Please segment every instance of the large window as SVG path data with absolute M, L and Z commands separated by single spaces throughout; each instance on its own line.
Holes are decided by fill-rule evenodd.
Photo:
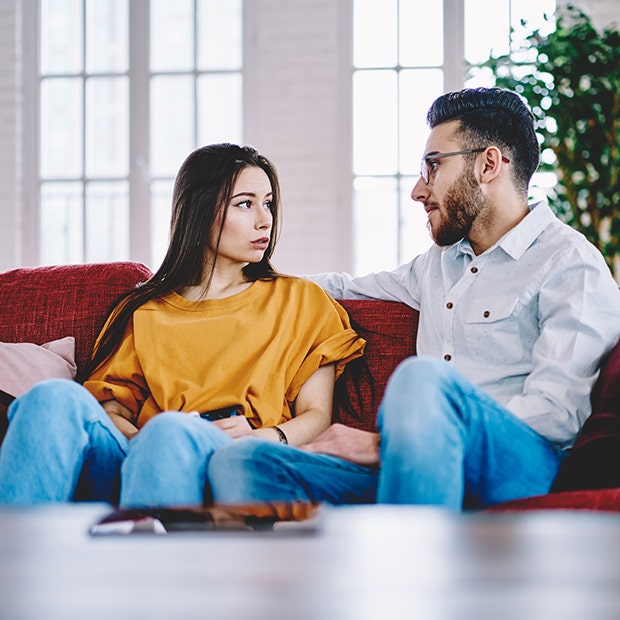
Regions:
M 353 0 L 353 155 L 354 189 L 354 272 L 358 274 L 393 268 L 428 248 L 431 242 L 426 226 L 426 216 L 420 204 L 411 201 L 410 192 L 417 179 L 419 165 L 428 131 L 425 122 L 427 110 L 434 99 L 444 92 L 468 86 L 491 85 L 490 76 L 474 69 L 492 52 L 505 53 L 510 49 L 517 52 L 526 31 L 520 22 L 524 20 L 530 28 L 542 25 L 544 14 L 553 14 L 556 0 L 493 0 L 448 0 L 433 2 L 418 0 Z
M 38 72 L 39 129 L 33 136 L 39 156 L 38 166 L 33 166 L 33 185 L 39 188 L 33 225 L 39 231 L 38 264 L 55 264 L 132 259 L 157 267 L 166 248 L 173 180 L 183 159 L 198 145 L 223 140 L 240 142 L 242 110 L 242 0 L 41 0 L 37 3 L 39 31 Z

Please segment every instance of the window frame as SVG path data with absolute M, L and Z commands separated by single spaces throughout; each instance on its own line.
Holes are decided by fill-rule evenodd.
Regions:
M 405 199 L 418 177 L 417 173 L 403 172 L 400 163 L 401 141 L 401 99 L 398 91 L 402 73 L 410 69 L 410 66 L 402 66 L 397 62 L 396 66 L 357 67 L 351 57 L 351 81 L 353 85 L 356 75 L 368 71 L 390 71 L 395 73 L 397 86 L 396 153 L 398 165 L 395 173 L 359 172 L 352 167 L 352 208 L 354 227 L 357 215 L 355 187 L 359 179 L 363 183 L 369 180 L 393 180 L 395 185 L 394 200 L 386 198 L 383 207 L 391 209 L 390 214 L 391 221 L 395 221 L 392 243 L 381 243 L 379 247 L 384 247 L 383 254 L 378 259 L 383 263 L 376 267 L 369 264 L 370 260 L 365 260 L 367 252 L 359 250 L 368 246 L 367 240 L 354 229 L 352 237 L 352 272 L 357 275 L 380 269 L 391 269 L 412 259 L 412 255 L 424 250 L 424 247 L 410 247 L 405 238 L 408 230 L 407 220 L 412 221 L 408 209 L 415 208 L 408 199 Z M 443 0 L 443 58 L 441 64 L 431 65 L 427 68 L 438 69 L 442 72 L 442 84 L 443 92 L 457 91 L 467 86 L 469 78 L 468 71 L 470 67 L 466 59 L 466 0 Z M 530 190 L 533 199 L 543 197 L 536 185 L 536 176 Z M 513 1 L 508 0 L 508 17 L 513 17 Z M 360 205 L 364 203 L 364 194 L 359 194 Z M 361 230 L 365 227 L 363 214 L 361 218 Z M 511 32 L 509 46 L 512 50 L 513 41 Z M 351 140 L 352 150 L 356 136 L 353 135 Z M 351 39 L 353 49 L 355 31 Z M 392 235 L 390 230 L 384 236 Z M 351 96 L 352 106 L 356 105 Z M 429 236 L 428 244 L 430 248 L 431 240 Z
M 128 0 L 128 46 L 129 62 L 126 74 L 129 82 L 128 139 L 128 169 L 126 178 L 129 184 L 128 203 L 129 246 L 127 259 L 149 265 L 156 260 L 152 229 L 153 211 L 152 183 L 163 180 L 174 180 L 152 174 L 149 163 L 151 135 L 150 124 L 150 101 L 151 79 L 163 74 L 150 68 L 150 0 Z M 22 209 L 21 213 L 19 251 L 22 264 L 42 265 L 42 234 L 41 189 L 42 184 L 40 162 L 41 136 L 41 85 L 44 77 L 41 73 L 40 60 L 41 5 L 39 0 L 24 0 L 22 7 L 22 42 L 21 75 L 23 96 L 21 101 L 23 136 L 20 165 Z M 197 116 L 199 94 L 197 84 L 200 76 L 211 73 L 239 74 L 243 85 L 243 64 L 237 69 L 199 70 L 195 67 L 186 71 L 172 71 L 165 74 L 191 75 L 193 79 L 194 121 L 193 125 L 194 141 L 196 146 L 199 130 Z M 83 183 L 83 195 L 89 179 L 85 167 L 86 154 L 82 153 L 84 168 L 80 177 L 74 180 Z M 86 233 L 82 238 L 82 261 L 86 263 Z M 83 68 L 79 76 L 84 86 L 90 74 Z M 240 120 L 243 132 L 244 114 L 240 109 Z M 245 25 L 242 8 L 241 23 L 242 33 Z M 81 212 L 86 213 L 86 204 L 83 200 Z M 194 0 L 194 11 L 199 10 Z M 85 19 L 81 28 L 86 29 Z
M 465 48 L 465 0 L 443 0 L 443 63 L 434 68 L 441 69 L 443 76 L 443 92 L 459 90 L 464 87 L 466 75 Z M 395 189 L 397 229 L 393 248 L 398 265 L 407 260 L 402 238 L 403 230 L 403 193 L 410 189 L 408 185 L 413 175 L 408 173 L 402 173 L 399 166 L 394 174 L 357 174 L 352 169 L 352 179 L 351 200 L 355 202 L 355 194 L 354 185 L 357 179 L 393 179 L 395 183 Z M 401 72 L 410 69 L 399 64 L 392 67 L 356 67 L 351 57 L 351 83 L 356 73 L 377 70 L 392 70 L 396 73 L 397 87 L 397 101 L 400 109 L 400 99 L 398 95 L 398 87 Z M 355 229 L 352 234 L 353 272 L 362 274 L 366 269 L 358 269 L 358 259 L 356 249 L 360 243 Z M 400 137 L 400 113 L 397 114 L 396 146 L 397 154 L 401 152 Z M 353 21 L 353 4 L 354 0 L 351 0 L 351 21 Z M 350 143 L 353 149 L 353 135 Z M 351 42 L 356 33 L 352 32 Z M 353 107 L 353 95 L 350 101 Z M 356 207 L 352 205 L 353 213 Z

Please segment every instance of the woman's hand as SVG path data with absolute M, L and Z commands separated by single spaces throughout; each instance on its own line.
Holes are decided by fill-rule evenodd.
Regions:
M 119 402 L 114 400 L 108 400 L 100 403 L 103 408 L 119 431 L 128 439 L 130 439 L 138 433 L 138 429 L 135 424 L 135 420 L 136 416 L 125 406 Z
M 232 416 L 213 421 L 212 423 L 234 439 L 249 436 L 253 430 L 245 416 L 241 415 Z

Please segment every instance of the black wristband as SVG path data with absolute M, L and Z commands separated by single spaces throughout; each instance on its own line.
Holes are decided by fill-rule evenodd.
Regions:
M 288 440 L 286 435 L 282 429 L 278 426 L 270 426 L 272 427 L 269 427 L 274 429 L 278 435 L 279 442 L 283 443 L 288 444 Z

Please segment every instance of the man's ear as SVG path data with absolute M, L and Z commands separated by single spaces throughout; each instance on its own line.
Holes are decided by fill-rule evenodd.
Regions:
M 479 179 L 481 183 L 488 183 L 497 178 L 504 164 L 501 151 L 496 146 L 491 146 L 484 151 L 478 161 L 479 163 Z

